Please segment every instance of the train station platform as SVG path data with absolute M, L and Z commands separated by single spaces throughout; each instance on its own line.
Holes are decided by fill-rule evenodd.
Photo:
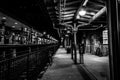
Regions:
M 53 58 L 53 62 L 51 66 L 50 65 L 41 79 L 37 79 L 40 80 L 109 80 L 108 77 L 109 77 L 108 73 L 109 73 L 108 67 L 109 63 L 108 62 L 108 58 L 107 56 L 103 57 L 99 57 L 94 55 L 92 55 L 88 53 L 87 52 L 84 56 L 84 64 L 79 64 L 79 54 L 77 54 L 78 58 L 77 56 L 78 60 L 77 58 L 78 62 L 78 64 L 74 64 L 73 59 L 72 61 L 71 56 L 70 54 L 66 54 L 66 50 L 63 48 L 59 48 Z
M 72 60 L 70 56 L 70 54 L 66 54 L 66 51 L 63 49 L 58 49 L 58 51 L 57 51 L 55 56 L 53 58 L 53 62 L 52 66 L 50 66 L 43 76 L 42 79 L 39 80 L 85 80 L 81 73 L 81 71 L 80 73 L 77 67 Z
M 90 73 L 94 75 L 97 79 L 98 80 L 109 80 L 110 75 L 109 77 L 110 70 L 108 69 L 110 69 L 109 66 L 109 57 L 107 56 L 100 57 L 95 55 L 91 55 L 90 53 L 86 53 L 85 55 L 84 53 L 84 65 L 83 66 L 88 70 L 89 70 Z

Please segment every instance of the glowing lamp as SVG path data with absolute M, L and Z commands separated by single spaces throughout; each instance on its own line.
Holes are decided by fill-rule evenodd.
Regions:
M 85 10 L 81 10 L 80 12 L 79 10 L 79 15 L 82 16 L 83 16 L 87 13 L 86 12 Z

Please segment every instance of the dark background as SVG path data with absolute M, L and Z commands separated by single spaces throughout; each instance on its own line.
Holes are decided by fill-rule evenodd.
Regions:
M 48 13 L 45 5 L 43 0 L 1 0 L 0 3 L 0 11 L 4 13 L 9 16 L 10 16 L 15 19 L 23 23 L 24 24 L 29 25 L 27 26 L 31 27 L 36 30 L 42 32 L 46 31 L 47 33 L 56 38 L 59 39 L 59 37 L 57 31 L 58 30 L 53 29 L 53 25 Z

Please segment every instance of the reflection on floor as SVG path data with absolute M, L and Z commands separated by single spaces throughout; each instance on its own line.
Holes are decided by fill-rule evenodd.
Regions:
M 74 65 L 73 61 L 71 60 L 71 56 L 70 54 L 66 54 L 66 50 L 63 48 L 59 48 L 54 57 L 52 67 L 51 65 L 43 76 L 41 80 L 89 80 L 82 69 L 81 70 L 79 65 L 81 64 Z M 93 55 L 89 54 L 91 53 L 88 53 L 84 54 L 84 62 L 83 66 L 87 68 L 89 72 L 93 74 L 97 79 L 98 80 L 109 80 L 108 78 L 109 70 L 109 66 L 108 68 L 109 64 L 108 58 L 107 56 L 105 57 L 100 57 Z M 77 54 L 78 61 L 79 63 L 79 54 Z
M 98 80 L 109 80 L 109 60 L 108 56 L 103 57 L 99 57 L 94 55 L 92 55 L 88 53 L 89 54 L 85 54 L 84 57 L 84 63 L 86 64 L 84 64 L 89 71 L 94 74 L 95 78 L 96 76 Z

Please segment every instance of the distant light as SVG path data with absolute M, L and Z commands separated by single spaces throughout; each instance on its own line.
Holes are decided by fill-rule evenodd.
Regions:
M 67 33 L 72 33 L 69 31 L 67 31 Z
M 18 24 L 16 21 L 15 24 Z
M 85 10 L 81 10 L 80 12 L 79 10 L 79 15 L 82 16 L 83 16 L 87 13 L 86 12 Z
M 24 31 L 27 31 L 27 28 L 24 28 Z
M 15 28 L 15 26 L 11 26 L 14 28 Z
M 65 35 L 67 37 L 70 35 Z
M 76 18 L 79 19 L 80 19 L 80 16 L 78 14 Z
M 2 19 L 6 19 L 6 17 L 2 17 Z
M 66 28 L 63 30 L 68 30 Z
M 46 32 L 43 32 L 43 34 L 46 34 Z

